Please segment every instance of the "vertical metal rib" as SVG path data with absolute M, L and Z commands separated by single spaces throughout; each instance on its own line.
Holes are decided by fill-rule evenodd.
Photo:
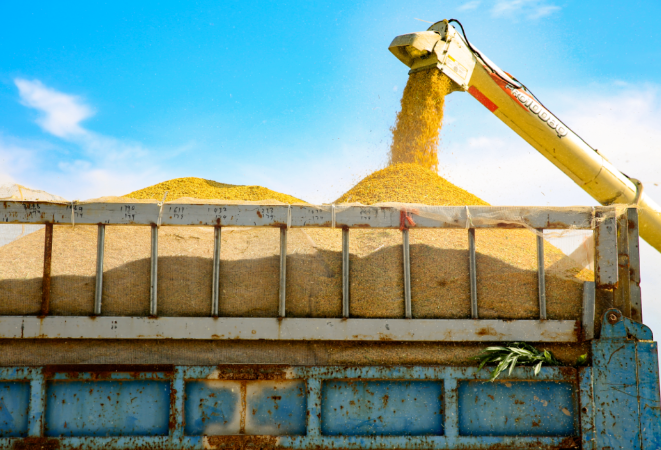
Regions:
M 408 319 L 412 318 L 411 297 L 410 265 L 409 231 L 407 228 L 402 231 L 403 241 L 403 256 L 404 282 L 405 304 L 405 317 Z
M 630 273 L 631 271 L 629 249 L 629 234 L 628 230 L 629 226 L 628 215 L 625 210 L 617 218 L 617 244 L 618 264 L 619 268 L 618 273 L 618 280 L 617 285 L 613 292 L 614 307 L 620 310 L 625 317 L 631 317 L 631 278 Z
M 639 242 L 638 209 L 634 208 L 628 208 L 627 212 L 628 220 L 628 242 L 629 248 L 630 292 L 631 318 L 636 321 L 642 323 L 642 307 L 640 281 L 640 265 Z
M 155 225 L 151 225 L 151 275 L 150 298 L 150 316 L 157 316 L 157 276 L 158 254 L 158 227 Z
M 595 283 L 587 281 L 583 283 L 583 305 L 582 322 L 583 340 L 592 340 L 594 336 L 595 301 Z
M 350 272 L 349 265 L 350 261 L 349 260 L 350 253 L 349 252 L 349 228 L 342 228 L 342 268 L 343 304 L 342 302 L 343 317 L 348 318 L 350 314 L 350 283 L 349 276 Z
M 469 228 L 468 231 L 469 257 L 469 268 L 470 286 L 471 308 L 471 318 L 478 319 L 477 287 L 476 272 L 476 255 L 475 232 L 475 228 Z
M 218 317 L 219 313 L 219 304 L 220 282 L 220 265 L 221 243 L 221 227 L 218 226 L 214 228 L 214 248 L 212 282 L 212 300 L 211 315 L 214 317 Z
M 42 294 L 41 315 L 45 316 L 49 314 L 51 291 L 51 276 L 53 233 L 53 224 L 48 222 L 45 226 L 45 236 L 44 259 L 42 286 Z
M 98 224 L 97 245 L 96 276 L 94 307 L 94 315 L 100 315 L 102 310 L 103 275 L 104 259 L 105 228 L 104 224 Z
M 283 227 L 280 232 L 280 269 L 279 304 L 279 317 L 285 317 L 286 309 L 286 267 L 287 245 L 287 228 Z
M 545 284 L 545 273 L 544 250 L 544 239 L 542 234 L 537 234 L 537 255 L 538 277 L 538 291 L 539 303 L 540 319 L 543 320 L 547 319 Z M 537 232 L 544 233 L 541 229 Z

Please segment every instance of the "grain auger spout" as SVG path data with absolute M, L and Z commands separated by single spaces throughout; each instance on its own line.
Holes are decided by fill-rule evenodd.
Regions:
M 438 69 L 456 83 L 455 88 L 469 93 L 561 170 L 592 197 L 603 205 L 619 204 L 637 204 L 639 208 L 640 236 L 661 252 L 661 207 L 642 192 L 642 183 L 623 174 L 554 115 L 520 82 L 494 64 L 451 25 L 455 20 L 443 20 L 434 24 L 426 31 L 397 36 L 389 46 L 389 50 L 412 70 L 408 73 L 434 69 Z

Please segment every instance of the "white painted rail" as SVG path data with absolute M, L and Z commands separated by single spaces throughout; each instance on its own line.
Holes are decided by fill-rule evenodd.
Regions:
M 170 339 L 225 340 L 233 339 L 252 340 L 325 340 L 348 341 L 435 341 L 458 342 L 518 341 L 541 342 L 577 342 L 580 328 L 579 322 L 571 320 L 545 321 L 529 320 L 491 320 L 387 319 L 251 318 L 164 317 L 160 318 L 132 317 L 93 317 L 51 316 L 43 318 L 28 316 L 0 317 L 0 339 Z
M 167 203 L 162 207 L 161 226 L 223 226 L 278 227 L 287 226 L 289 212 L 291 212 L 290 227 L 332 227 L 335 213 L 335 228 L 400 228 L 402 207 L 414 219 L 416 228 L 468 228 L 505 228 L 528 227 L 538 229 L 591 229 L 593 220 L 594 207 L 544 208 L 540 207 L 440 206 L 408 205 L 396 206 L 349 206 L 337 205 L 334 209 L 329 206 L 233 204 L 229 205 Z M 158 222 L 160 207 L 154 203 L 97 203 L 67 204 L 38 202 L 0 201 L 0 223 L 25 224 L 71 224 L 152 225 Z M 613 208 L 601 207 L 607 211 Z

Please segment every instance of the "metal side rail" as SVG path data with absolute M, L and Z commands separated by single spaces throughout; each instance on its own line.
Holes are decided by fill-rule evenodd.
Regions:
M 334 340 L 469 341 L 576 342 L 593 338 L 595 294 L 599 290 L 617 288 L 616 305 L 628 316 L 641 320 L 637 223 L 637 212 L 632 208 L 622 223 L 617 222 L 617 207 L 573 207 L 569 208 L 401 205 L 397 206 L 358 206 L 354 205 L 318 206 L 302 205 L 107 203 L 64 204 L 47 202 L 3 201 L 0 208 L 0 224 L 46 224 L 46 234 L 41 307 L 39 316 L 0 316 L 0 339 L 204 339 Z M 585 282 L 582 320 L 547 320 L 547 299 L 544 260 L 544 240 L 541 234 L 537 236 L 538 320 L 497 320 L 480 318 L 479 311 L 476 230 L 493 228 L 549 230 L 577 229 L 594 231 L 595 261 L 595 283 Z M 222 227 L 274 227 L 280 229 L 278 318 L 236 318 L 220 317 L 220 292 L 224 281 L 220 275 Z M 470 320 L 414 318 L 412 289 L 409 227 L 424 229 L 467 229 L 471 309 Z M 342 319 L 287 318 L 287 242 L 289 228 L 342 228 Z M 212 284 L 209 299 L 209 317 L 161 317 L 158 306 L 158 238 L 160 226 L 205 226 L 214 228 Z M 402 234 L 404 318 L 360 320 L 351 316 L 349 236 L 351 229 L 400 229 Z M 141 225 L 151 227 L 150 279 L 149 317 L 105 317 L 103 301 L 105 243 L 106 226 Z M 54 315 L 50 312 L 53 225 L 96 225 L 98 229 L 93 315 L 89 317 Z M 617 233 L 625 225 L 631 230 L 628 234 Z M 513 296 L 509 301 L 515 303 L 519 300 Z

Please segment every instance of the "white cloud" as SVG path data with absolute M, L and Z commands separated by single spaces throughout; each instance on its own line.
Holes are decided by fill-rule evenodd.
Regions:
M 39 80 L 28 80 L 17 78 L 15 82 L 23 105 L 37 110 L 41 115 L 35 121 L 44 131 L 64 140 L 67 144 L 63 147 L 37 142 L 3 139 L 0 135 L 0 183 L 16 182 L 72 199 L 81 199 L 106 195 L 122 195 L 153 182 L 160 182 L 164 177 L 163 171 L 152 156 L 153 152 L 139 143 L 100 134 L 83 127 L 82 122 L 94 114 L 93 108 L 86 104 L 80 97 L 60 92 L 45 85 Z M 188 146 L 177 149 L 170 149 L 158 152 L 160 162 L 186 150 Z
M 512 18 L 523 17 L 534 20 L 547 16 L 561 9 L 560 7 L 546 2 L 545 0 L 497 0 L 491 11 L 492 15 L 495 17 L 507 17 Z
M 588 142 L 622 171 L 647 183 L 650 189 L 654 190 L 654 183 L 661 184 L 661 109 L 661 88 L 650 85 L 641 89 L 619 84 L 612 86 L 603 86 L 591 91 L 563 92 L 559 94 L 563 107 L 563 120 Z
M 460 11 L 468 11 L 476 9 L 481 3 L 481 1 L 479 0 L 474 0 L 468 2 L 457 8 Z
M 18 78 L 13 80 L 18 88 L 22 103 L 26 106 L 36 109 L 43 114 L 37 119 L 37 123 L 46 131 L 58 137 L 67 138 L 83 135 L 87 133 L 79 124 L 94 114 L 91 108 L 83 103 L 78 97 L 62 93 L 47 87 L 37 80 L 30 81 Z
M 640 88 L 615 83 L 607 86 L 596 86 L 568 91 L 547 91 L 541 98 L 555 99 L 554 113 L 624 173 L 643 181 L 646 193 L 657 202 L 661 201 L 661 96 L 661 87 L 651 86 Z M 462 136 L 452 135 L 450 130 L 444 131 L 444 141 L 449 142 L 440 155 L 442 175 L 488 201 L 499 204 L 541 204 L 558 205 L 596 203 L 566 176 L 518 136 L 503 126 L 482 135 L 472 126 L 460 132 Z M 468 118 L 458 116 L 454 126 L 466 126 Z
M 548 16 L 557 11 L 561 9 L 559 6 L 553 5 L 541 5 L 535 9 L 530 12 L 528 16 L 529 19 L 537 19 Z
M 36 121 L 45 131 L 58 137 L 77 144 L 90 156 L 101 159 L 106 163 L 134 157 L 144 157 L 149 153 L 141 144 L 98 134 L 81 126 L 81 122 L 94 114 L 93 109 L 82 101 L 80 97 L 60 92 L 46 86 L 38 80 L 29 81 L 17 78 L 14 81 L 19 90 L 22 104 L 39 111 L 42 115 Z

